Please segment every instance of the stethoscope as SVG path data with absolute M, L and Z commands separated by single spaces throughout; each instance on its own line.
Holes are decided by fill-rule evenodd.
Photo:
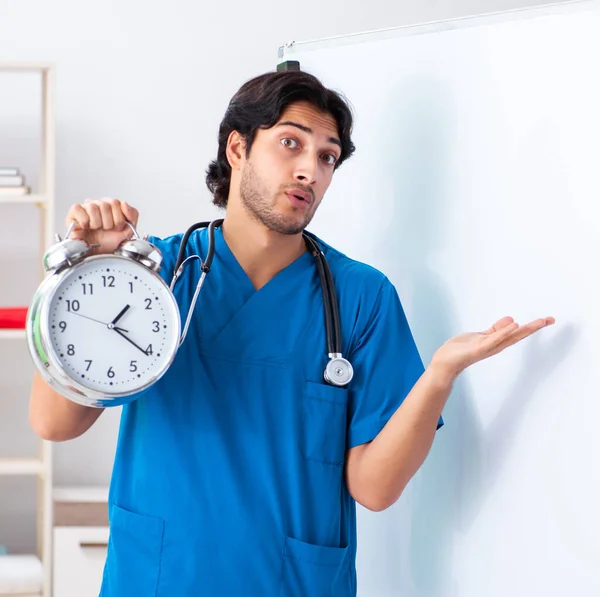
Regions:
M 353 379 L 353 369 L 351 363 L 342 356 L 340 323 L 339 310 L 331 270 L 315 236 L 304 230 L 303 237 L 316 261 L 317 268 L 319 275 L 324 306 L 327 347 L 329 359 L 324 372 L 324 378 L 327 383 L 336 386 L 345 386 Z M 170 286 L 171 292 L 184 270 L 187 262 L 194 259 L 199 259 L 201 263 L 201 275 L 198 281 L 188 312 L 180 343 L 185 339 L 197 299 L 206 277 L 211 267 L 215 252 L 214 230 L 224 222 L 223 218 L 209 222 L 200 222 L 193 225 L 186 231 L 181 241 L 172 279 Z M 208 228 L 208 247 L 206 260 L 202 261 L 199 255 L 192 255 L 185 258 L 186 248 L 190 235 L 199 228 Z

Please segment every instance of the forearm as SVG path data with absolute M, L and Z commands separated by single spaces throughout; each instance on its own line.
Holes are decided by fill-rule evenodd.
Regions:
M 354 495 L 353 489 L 363 498 L 358 501 L 375 510 L 382 510 L 390 506 L 397 500 L 408 483 L 423 463 L 431 447 L 442 411 L 452 388 L 453 378 L 430 366 L 416 383 L 401 405 L 373 441 L 366 445 L 349 473 L 348 484 L 350 492 Z
M 100 415 L 103 409 L 92 408 L 81 405 L 69 400 L 51 388 L 42 378 L 39 373 L 35 371 L 31 392 L 29 414 L 30 424 L 35 433 L 44 439 L 52 441 L 63 441 L 75 438 L 87 431 Z

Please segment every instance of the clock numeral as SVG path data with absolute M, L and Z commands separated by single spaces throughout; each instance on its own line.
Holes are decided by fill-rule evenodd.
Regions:
M 93 293 L 93 284 L 89 283 L 84 283 L 82 284 L 83 290 L 83 294 L 85 295 L 89 293 L 91 296 Z
M 66 300 L 67 306 L 67 311 L 70 312 L 77 312 L 80 308 L 80 304 L 78 300 Z
M 108 287 L 113 288 L 115 287 L 114 281 L 115 283 L 115 277 L 111 275 L 107 276 L 102 276 L 103 284 L 104 287 Z
M 65 333 L 64 332 L 67 327 L 67 326 L 66 322 L 62 321 L 60 322 L 59 323 L 59 327 L 61 331 L 61 333 Z
M 153 321 L 153 326 L 152 331 L 156 333 L 160 331 L 160 325 L 158 321 Z
M 152 299 L 148 298 L 146 298 L 145 301 L 146 305 L 145 309 L 147 310 L 151 310 L 152 309 L 151 304 L 152 306 Z
M 73 356 L 75 353 L 75 349 L 73 344 L 69 344 L 67 347 L 67 353 L 69 356 Z
M 115 377 L 115 373 L 112 368 L 112 365 L 108 370 L 107 375 L 109 378 L 113 378 Z
M 151 355 L 153 354 L 153 350 L 152 345 L 151 343 L 146 350 L 147 351 L 145 351 L 147 355 Z
M 130 372 L 136 372 L 137 370 L 137 362 L 136 360 L 132 360 L 130 363 Z
M 92 360 L 85 360 L 86 364 L 87 362 L 86 372 L 89 371 L 90 368 L 92 364 Z
M 133 282 L 129 282 L 130 292 L 131 293 L 133 293 L 134 292 L 133 287 Z

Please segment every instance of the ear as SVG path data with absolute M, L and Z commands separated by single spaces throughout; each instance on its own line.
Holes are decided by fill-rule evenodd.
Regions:
M 240 169 L 246 158 L 246 142 L 244 137 L 239 132 L 234 130 L 230 134 L 227 142 L 226 151 L 227 158 L 232 170 Z

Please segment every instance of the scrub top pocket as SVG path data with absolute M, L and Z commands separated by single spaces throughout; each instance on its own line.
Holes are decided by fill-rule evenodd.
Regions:
M 347 558 L 348 548 L 327 547 L 310 544 L 286 536 L 283 554 L 282 570 L 279 588 L 279 597 L 350 597 L 354 595 L 352 591 L 349 568 Z
M 139 515 L 123 509 L 113 504 L 111 508 L 110 535 L 106 565 L 101 597 L 155 597 L 157 592 L 162 552 L 164 525 L 163 519 Z
M 343 465 L 345 459 L 348 389 L 310 381 L 306 383 L 302 403 L 302 415 L 301 450 L 306 459 L 339 466 Z

